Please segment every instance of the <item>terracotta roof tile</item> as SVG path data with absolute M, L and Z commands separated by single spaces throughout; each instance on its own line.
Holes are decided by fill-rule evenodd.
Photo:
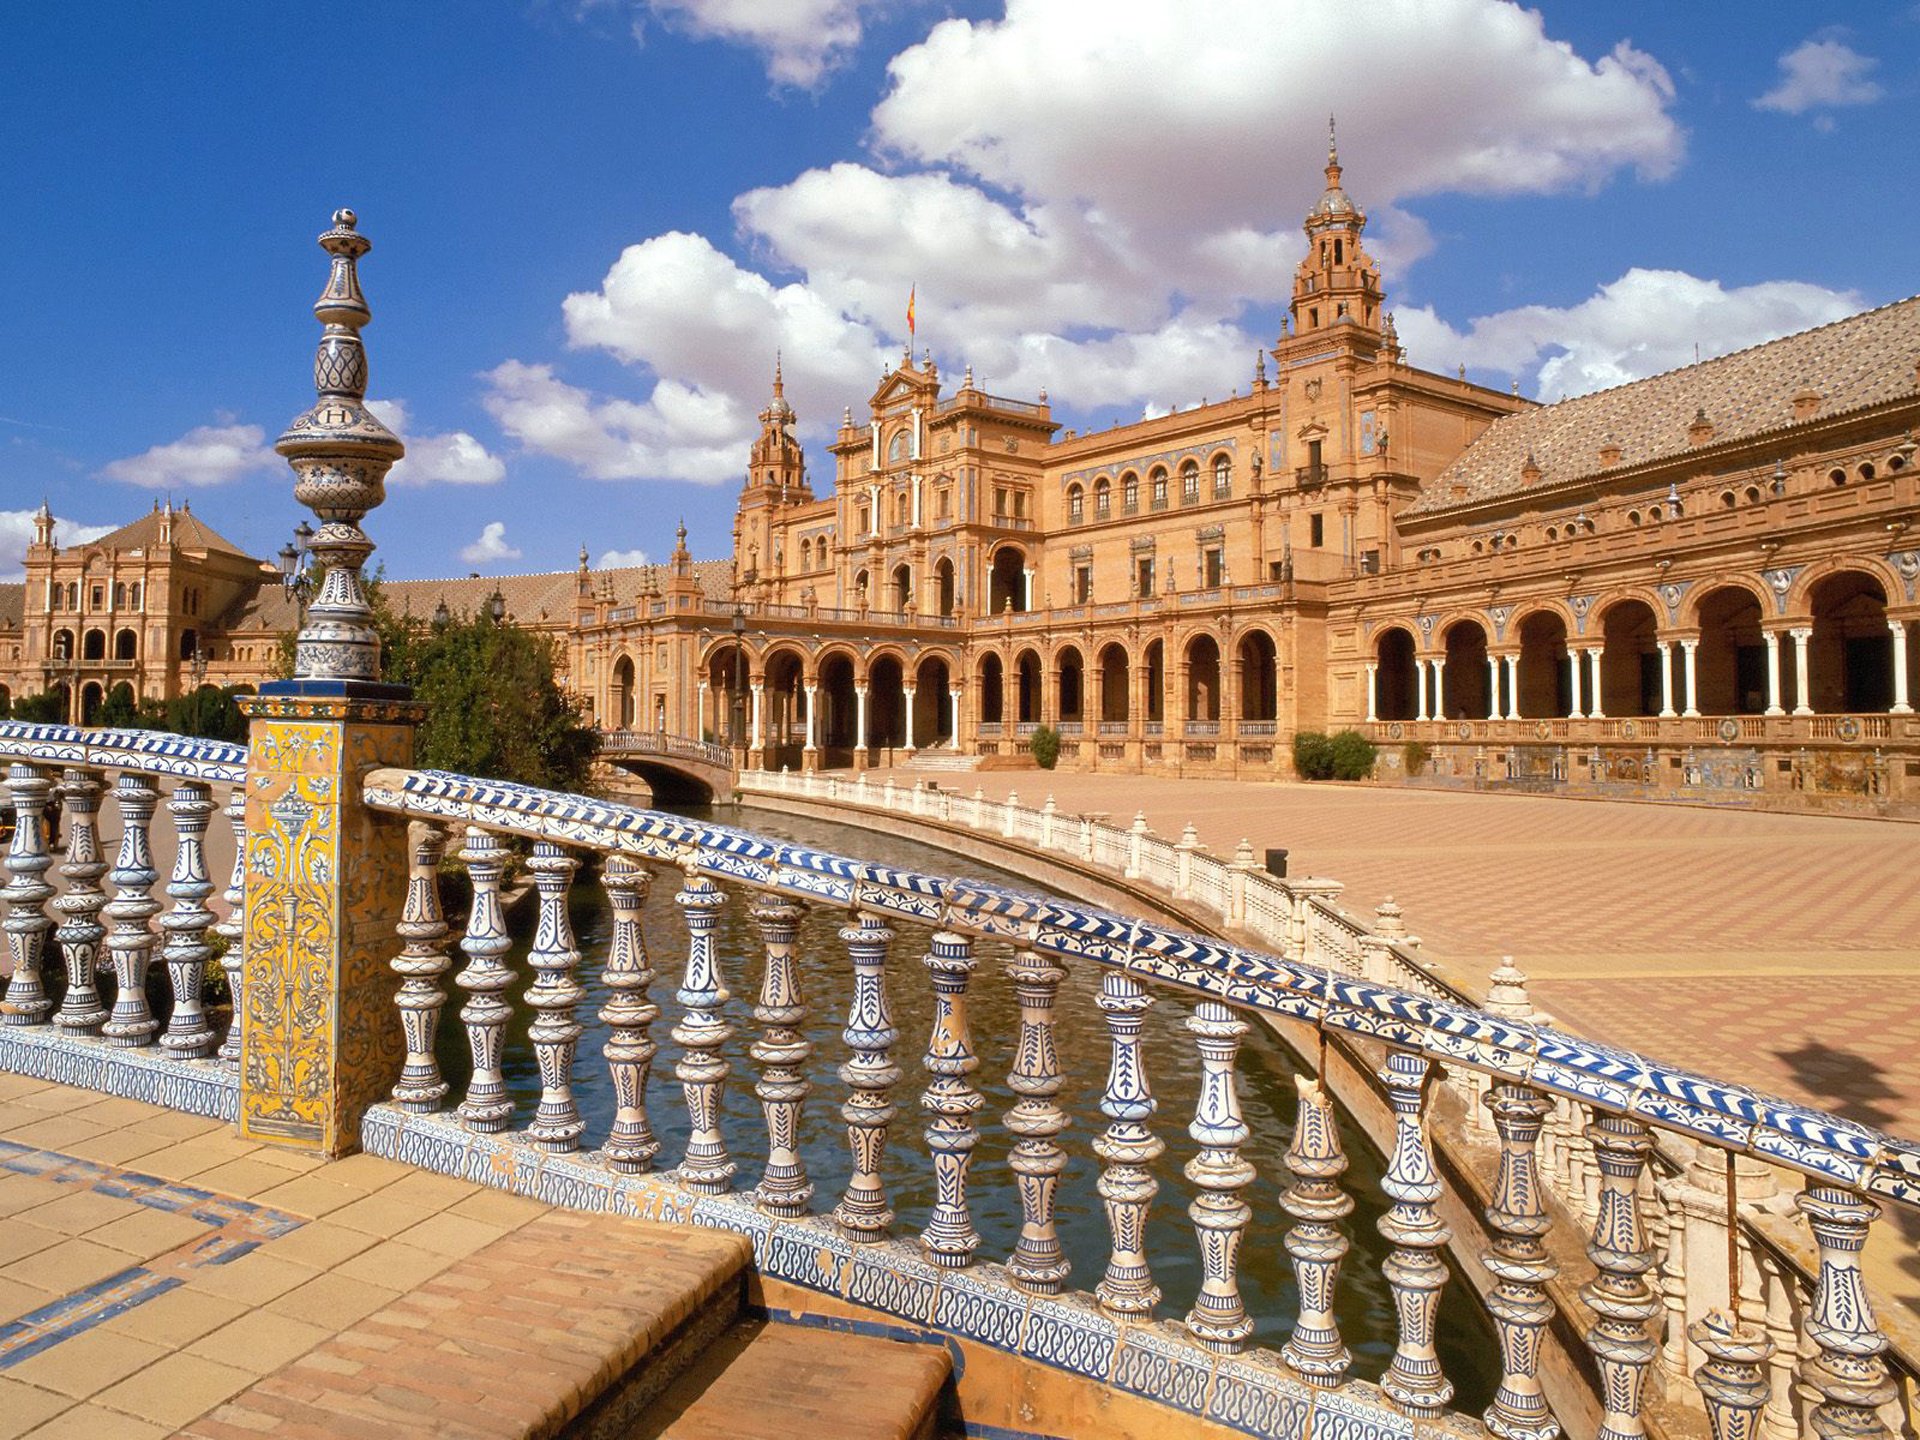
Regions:
M 1815 420 L 1915 394 L 1920 350 L 1920 296 L 1744 350 L 1603 391 L 1524 411 L 1496 421 L 1402 513 L 1431 514 L 1525 489 L 1521 473 L 1530 454 L 1543 472 L 1532 488 L 1548 488 L 1601 475 L 1600 450 L 1610 443 L 1620 447 L 1619 466 L 1634 466 L 1679 455 L 1693 448 L 1687 430 L 1701 412 L 1713 426 L 1711 444 L 1751 438 L 1796 425 L 1794 396 L 1809 386 L 1821 397 Z
M 173 542 L 177 548 L 230 554 L 249 558 L 244 550 L 215 531 L 184 507 L 173 512 Z M 89 544 L 124 550 L 151 548 L 158 545 L 162 515 L 157 511 L 153 511 Z
M 17 628 L 23 623 L 25 586 L 22 582 L 0 584 L 0 627 Z

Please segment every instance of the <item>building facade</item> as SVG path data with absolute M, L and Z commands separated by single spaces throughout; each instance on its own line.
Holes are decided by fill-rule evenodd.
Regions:
M 1055 425 L 1047 400 L 996 397 L 965 374 L 950 391 L 931 355 L 905 355 L 826 446 L 831 480 L 817 492 L 777 364 L 737 501 L 731 560 L 694 562 L 683 528 L 665 565 L 488 579 L 388 582 L 392 603 L 420 614 L 482 608 L 497 591 L 508 614 L 560 641 L 569 684 L 598 725 L 726 740 L 751 767 L 861 768 L 938 750 L 1010 760 L 1042 724 L 1058 729 L 1066 767 L 1284 776 L 1297 731 L 1360 727 L 1381 745 L 1383 771 L 1448 783 L 1898 807 L 1920 801 L 1920 661 L 1911 642 L 1920 569 L 1913 427 L 1920 422 L 1920 301 L 1909 301 L 1622 387 L 1546 406 L 1407 364 L 1336 155 L 1331 151 L 1280 337 L 1225 400 L 1084 434 Z M 278 636 L 298 621 L 272 567 L 244 556 L 186 511 L 161 510 L 92 545 L 65 551 L 37 535 L 24 587 L 0 587 L 0 682 L 18 695 L 63 684 L 80 719 L 120 680 L 162 699 L 192 680 L 251 684 L 269 673 Z

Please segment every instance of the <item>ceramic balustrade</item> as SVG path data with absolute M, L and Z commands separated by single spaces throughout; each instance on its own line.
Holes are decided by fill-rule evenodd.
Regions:
M 1343 1392 L 1356 1383 L 1336 1318 L 1342 1273 L 1353 1264 L 1343 1156 L 1328 1094 L 1303 1077 L 1286 1175 L 1260 1175 L 1243 1154 L 1250 1132 L 1236 1094 L 1237 1049 L 1252 1017 L 1308 1025 L 1380 1059 L 1394 1126 L 1379 1229 L 1391 1249 L 1380 1270 L 1394 1301 L 1399 1336 L 1378 1393 L 1414 1419 L 1444 1415 L 1454 1394 L 1433 1340 L 1450 1236 L 1430 1132 L 1433 1067 L 1478 1076 L 1499 1158 L 1482 1251 L 1502 1376 L 1483 1424 L 1496 1436 L 1542 1440 L 1558 1433 L 1543 1358 L 1562 1246 L 1549 1235 L 1558 1218 L 1588 1231 L 1585 1339 L 1598 1375 L 1604 1440 L 1642 1435 L 1648 1398 L 1698 1368 L 1697 1395 L 1721 1435 L 1772 1434 L 1769 1405 L 1820 1435 L 1872 1435 L 1901 1384 L 1859 1278 L 1858 1251 L 1881 1203 L 1915 1205 L 1920 1146 L 1648 1060 L 1349 973 L 974 881 L 909 873 L 668 814 L 433 772 L 378 770 L 367 779 L 368 806 L 462 833 L 476 901 L 460 945 L 475 1082 L 453 1115 L 476 1134 L 508 1132 L 625 1175 L 677 1160 L 663 1178 L 696 1196 L 735 1196 L 776 1222 L 829 1223 L 857 1250 L 909 1234 L 929 1273 L 968 1276 L 1046 1300 L 1069 1279 L 1052 1214 L 1074 1118 L 1063 1105 L 1053 1017 L 1069 967 L 1096 966 L 1108 1045 L 1106 1081 L 1076 1142 L 1096 1158 L 1111 1251 L 1085 1302 L 1123 1326 L 1154 1319 L 1162 1303 L 1144 1221 L 1168 1196 L 1141 1020 L 1159 997 L 1185 1001 L 1202 1084 L 1188 1128 L 1198 1148 L 1183 1172 L 1201 1283 L 1183 1327 L 1195 1345 L 1231 1358 L 1253 1329 L 1237 1281 L 1241 1242 L 1254 1228 L 1283 1223 L 1302 1304 L 1275 1363 L 1310 1387 Z M 1695 1324 L 1676 1352 L 1664 1346 L 1695 1300 L 1670 1288 L 1686 1230 L 1653 1188 L 1657 1141 L 1750 1157 L 1806 1177 L 1803 1207 L 1820 1249 L 1810 1288 L 1751 1259 L 1750 1292 L 1725 1326 Z M 556 916 L 575 862 L 597 856 L 615 918 L 604 972 L 617 1116 L 605 1137 L 580 1133 L 571 1092 L 579 952 Z M 646 1119 L 656 1004 L 638 904 L 651 875 L 677 875 L 687 950 L 674 1033 L 689 1137 L 680 1157 L 663 1157 Z M 496 908 L 510 837 L 529 842 L 543 916 L 527 959 L 541 1095 L 519 1107 L 494 1089 L 517 978 Z M 998 1121 L 984 1118 L 967 1003 L 975 986 L 1003 979 L 977 963 L 982 940 L 1012 944 L 1004 973 L 1021 1013 L 1007 1085 L 1019 1099 Z M 804 1078 L 807 975 L 844 962 L 853 973 L 838 1096 L 815 1095 Z M 714 943 L 720 909 L 746 903 L 762 934 L 754 1037 L 733 1035 L 722 963 Z M 889 991 L 927 984 L 935 1018 L 924 1052 L 923 1137 L 898 1124 L 903 1068 Z M 839 1109 L 852 1172 L 843 1194 L 816 1202 L 794 1137 Z M 717 1125 L 732 1068 L 745 1060 L 766 1122 L 764 1148 L 729 1156 Z M 985 1271 L 973 1205 L 982 1185 L 1017 1194 L 1019 1238 L 1003 1269 Z M 397 927 L 409 973 L 430 984 L 444 936 L 422 902 Z M 842 911 L 844 960 L 796 948 L 803 906 Z M 933 1198 L 900 1216 L 891 1180 L 910 1164 L 932 1173 Z M 405 990 L 397 1010 L 412 1062 L 433 1047 Z M 984 1171 L 974 1162 L 986 1124 L 1004 1125 L 1003 1161 Z M 903 924 L 927 938 L 921 966 L 892 951 Z M 1570 1203 L 1548 1204 L 1547 1172 L 1557 1172 Z M 437 1104 L 422 1086 L 395 1095 L 404 1105 Z M 1352 937 L 1366 929 L 1330 905 L 1324 910 Z
M 244 836 L 243 791 L 246 752 L 238 746 L 159 733 L 0 722 L 1 789 L 14 822 L 4 863 L 7 942 L 11 966 L 0 1014 L 7 1035 L 40 1047 L 43 1074 L 84 1075 L 91 1046 L 137 1051 L 184 1061 L 212 1060 L 230 1073 L 237 1063 L 238 1028 L 206 996 L 212 974 L 236 979 L 242 940 L 240 845 L 222 897 L 224 916 L 208 904 L 217 888 L 208 871 L 207 835 L 219 807 L 238 838 Z M 156 865 L 156 831 L 172 830 L 172 856 L 164 874 Z M 103 820 L 119 831 L 110 846 L 102 838 Z M 149 974 L 166 981 L 150 999 Z

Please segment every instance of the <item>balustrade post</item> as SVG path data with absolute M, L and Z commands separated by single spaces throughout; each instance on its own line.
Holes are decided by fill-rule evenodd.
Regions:
M 1818 1353 L 1803 1361 L 1801 1380 L 1821 1397 L 1808 1418 L 1818 1440 L 1879 1440 L 1890 1435 L 1877 1412 L 1895 1398 L 1897 1390 L 1880 1355 L 1888 1348 L 1886 1338 L 1879 1332 L 1859 1263 L 1878 1205 L 1830 1184 L 1810 1182 L 1796 1200 L 1819 1248 L 1819 1273 L 1805 1328 Z
M 212 952 L 204 937 L 215 916 L 205 903 L 214 888 L 207 872 L 204 839 L 215 807 L 207 784 L 189 780 L 178 785 L 168 803 L 176 831 L 175 862 L 166 893 L 177 903 L 159 923 L 165 936 L 163 955 L 171 986 L 172 1005 L 168 1023 L 159 1043 L 170 1054 L 180 1058 L 199 1058 L 212 1052 L 217 1038 L 203 1006 L 206 963 Z
M 1251 1133 L 1242 1116 L 1234 1085 L 1233 1069 L 1240 1038 L 1251 1027 L 1219 1001 L 1199 1001 L 1185 1025 L 1195 1037 L 1203 1069 L 1200 1097 L 1189 1133 L 1203 1147 L 1183 1171 L 1199 1191 L 1189 1207 L 1199 1245 L 1203 1276 L 1198 1296 L 1185 1324 L 1203 1346 L 1220 1354 L 1240 1351 L 1253 1328 L 1238 1289 L 1237 1260 L 1243 1232 L 1251 1220 L 1251 1210 L 1239 1193 L 1255 1179 L 1255 1169 L 1238 1152 Z
M 855 1243 L 874 1243 L 884 1238 L 893 1220 L 880 1168 L 890 1125 L 896 1114 L 891 1089 L 902 1078 L 890 1050 L 898 1037 L 888 1009 L 885 986 L 886 950 L 895 933 L 877 916 L 859 911 L 838 934 L 848 950 L 855 985 L 843 1039 L 853 1054 L 837 1073 L 852 1092 L 842 1106 L 853 1172 L 832 1217 Z
M 1559 1271 L 1543 1243 L 1550 1226 L 1537 1165 L 1536 1146 L 1549 1101 L 1537 1092 L 1521 1085 L 1495 1084 L 1486 1100 L 1500 1141 L 1501 1153 L 1492 1201 L 1484 1213 L 1495 1238 L 1481 1260 L 1497 1282 L 1486 1302 L 1499 1335 L 1503 1377 L 1483 1421 L 1500 1440 L 1551 1440 L 1561 1432 L 1547 1405 L 1538 1372 L 1542 1335 L 1554 1312 L 1544 1287 Z
M 944 1268 L 964 1268 L 981 1242 L 972 1222 L 967 1196 L 968 1168 L 979 1131 L 971 1118 L 986 1102 L 968 1078 L 980 1063 L 972 1048 L 967 1009 L 967 989 L 976 963 L 970 938 L 953 932 L 936 931 L 923 962 L 932 977 L 936 1013 L 923 1066 L 934 1077 L 922 1096 L 922 1108 L 931 1114 L 926 1139 L 935 1171 L 936 1197 L 931 1217 L 921 1236 L 929 1262 Z
M 1142 851 L 1148 828 L 1144 810 L 1137 811 L 1128 829 L 1128 856 L 1124 872 L 1126 879 L 1140 879 L 1143 872 Z
M 1597 1210 L 1587 1253 L 1597 1270 L 1595 1279 L 1582 1288 L 1582 1296 L 1597 1318 L 1585 1336 L 1601 1376 L 1601 1397 L 1605 1412 L 1596 1440 L 1636 1440 L 1647 1433 L 1641 1414 L 1647 1374 L 1658 1352 L 1646 1326 L 1661 1313 L 1662 1300 L 1647 1279 L 1656 1262 L 1643 1227 L 1638 1195 L 1641 1177 L 1653 1142 L 1645 1124 L 1625 1116 L 1601 1114 L 1584 1131 L 1594 1148 L 1601 1176 Z
M 1708 1358 L 1695 1372 L 1695 1380 L 1707 1411 L 1713 1440 L 1758 1440 L 1762 1413 L 1772 1393 L 1764 1371 L 1775 1346 L 1763 1330 L 1741 1324 L 1725 1311 L 1716 1310 L 1687 1328 L 1687 1336 Z
M 1393 1294 L 1398 1324 L 1398 1344 L 1380 1386 L 1394 1402 L 1415 1419 L 1438 1416 L 1453 1397 L 1453 1387 L 1441 1370 L 1435 1342 L 1437 1311 L 1448 1274 L 1441 1252 L 1452 1238 L 1449 1228 L 1439 1219 L 1435 1208 L 1443 1193 L 1422 1119 L 1429 1062 L 1417 1052 L 1394 1049 L 1379 1072 L 1395 1117 L 1394 1147 L 1380 1188 L 1395 1203 L 1377 1222 L 1378 1231 L 1394 1248 L 1381 1268 Z
M 675 997 L 682 1009 L 682 1020 L 669 1032 L 684 1052 L 675 1067 L 689 1115 L 690 1131 L 680 1174 L 681 1182 L 701 1193 L 721 1193 L 727 1190 L 738 1167 L 728 1154 L 719 1126 L 725 1081 L 732 1067 L 720 1052 L 735 1030 L 723 1017 L 722 1008 L 731 997 L 721 982 L 714 935 L 725 896 L 711 879 L 698 873 L 693 855 L 683 862 L 684 880 L 675 900 L 682 907 L 689 936 L 688 957 L 682 983 Z
M 511 859 L 499 837 L 477 827 L 468 827 L 460 858 L 467 868 L 473 892 L 467 926 L 459 946 L 469 962 L 453 980 L 470 997 L 459 1013 L 467 1032 L 473 1067 L 466 1095 L 457 1110 L 466 1127 L 482 1134 L 505 1130 L 512 1112 L 502 1066 L 505 1027 L 513 1011 L 503 996 L 513 978 L 503 959 L 512 944 L 505 927 L 499 891 Z
M 750 1047 L 750 1055 L 763 1068 L 755 1090 L 762 1104 L 769 1142 L 766 1170 L 753 1198 L 769 1214 L 788 1218 L 804 1215 L 814 1191 L 799 1149 L 799 1132 L 805 1099 L 812 1088 L 803 1068 L 814 1050 L 803 1029 L 809 1011 L 804 1001 L 795 956 L 795 941 L 806 910 L 800 904 L 774 895 L 762 895 L 752 912 L 763 936 L 766 967 L 753 1017 L 764 1027 L 764 1036 Z
M 1110 1258 L 1095 1293 L 1103 1307 L 1122 1316 L 1149 1314 L 1162 1296 L 1154 1282 L 1143 1244 L 1147 1212 L 1159 1186 L 1149 1167 L 1166 1149 L 1147 1124 L 1158 1108 L 1148 1081 L 1140 1039 L 1145 1014 L 1154 1002 L 1137 980 L 1122 971 L 1104 971 L 1096 1003 L 1105 1016 L 1110 1038 L 1110 1063 L 1100 1109 L 1110 1122 L 1092 1148 L 1105 1165 L 1098 1184 L 1112 1240 Z
M 1352 1212 L 1355 1202 L 1339 1189 L 1338 1178 L 1347 1168 L 1332 1106 L 1317 1080 L 1297 1075 L 1298 1108 L 1293 1140 L 1285 1158 L 1295 1180 L 1283 1193 L 1281 1204 L 1298 1223 L 1289 1229 L 1284 1243 L 1292 1260 L 1301 1302 L 1292 1332 L 1281 1355 L 1308 1383 L 1325 1388 L 1338 1387 L 1351 1363 L 1351 1354 L 1340 1338 L 1333 1301 L 1341 1264 L 1350 1243 L 1336 1223 Z
M 537 841 L 526 868 L 533 874 L 538 896 L 536 930 L 528 961 L 536 976 L 524 999 L 536 1014 L 528 1032 L 541 1076 L 542 1094 L 527 1135 L 531 1143 L 556 1154 L 576 1149 L 585 1127 L 572 1088 L 572 1070 L 581 1029 L 575 1010 L 586 994 L 576 979 L 580 956 L 568 912 L 569 892 L 579 861 L 548 840 Z
M 45 911 L 46 901 L 56 893 L 44 874 L 53 865 L 46 841 L 45 814 L 53 783 L 36 767 L 18 762 L 9 766 L 7 787 L 14 807 L 15 825 L 5 861 L 10 881 L 0 893 L 8 908 L 4 926 L 12 967 L 0 1021 L 13 1026 L 42 1025 L 55 1005 L 44 984 L 43 962 L 47 936 L 56 923 Z
M 616 1100 L 613 1124 L 603 1152 L 610 1168 L 620 1173 L 639 1173 L 649 1169 L 661 1146 L 650 1127 L 644 1103 L 649 1070 L 658 1049 L 649 1030 L 660 1010 L 649 998 L 648 989 L 656 976 L 644 941 L 643 913 L 653 874 L 634 858 L 617 852 L 607 856 L 601 878 L 612 915 L 612 933 L 602 978 L 610 996 L 598 1015 L 611 1032 L 603 1050 Z
M 220 963 L 227 986 L 231 1009 L 227 1030 L 216 1053 L 223 1064 L 236 1069 L 240 1060 L 244 986 L 243 972 L 246 929 L 245 920 L 246 857 L 247 849 L 246 789 L 244 781 L 233 784 L 224 813 L 234 838 L 234 860 L 222 898 L 227 907 L 227 916 L 211 928 L 226 944 Z
M 1058 988 L 1068 972 L 1055 958 L 1022 949 L 1004 967 L 1014 985 L 1021 1018 L 1009 1087 L 1019 1098 L 1005 1116 L 1006 1127 L 1017 1137 L 1009 1159 L 1021 1200 L 1023 1224 L 1007 1269 L 1014 1282 L 1032 1294 L 1057 1294 L 1070 1269 L 1055 1228 L 1054 1211 L 1058 1180 L 1066 1165 L 1066 1152 L 1056 1139 L 1070 1121 L 1055 1099 L 1063 1085 L 1055 1043 L 1054 1008 Z
M 438 880 L 447 837 L 443 827 L 429 822 L 414 822 L 410 827 L 411 850 L 408 887 L 401 920 L 395 928 L 403 947 L 389 965 L 402 979 L 396 1000 L 406 1052 L 400 1078 L 392 1089 L 392 1101 L 411 1113 L 429 1113 L 439 1109 L 450 1087 L 441 1074 L 436 1057 L 436 1039 L 440 1017 L 447 997 L 439 982 L 451 966 L 445 951 L 450 928 L 442 912 Z
M 53 936 L 62 949 L 68 983 L 54 1022 L 67 1034 L 96 1034 L 109 1014 L 97 986 L 101 943 L 106 933 L 100 917 L 108 898 L 99 882 L 109 869 L 99 850 L 97 818 L 103 786 L 99 773 L 74 767 L 64 771 L 60 788 L 67 830 L 67 848 L 59 871 L 66 885 L 52 906 L 62 918 Z M 237 962 L 238 944 L 230 941 Z M 240 1013 L 236 995 L 235 1014 Z
M 148 922 L 163 908 L 150 894 L 158 878 L 150 851 L 150 822 L 160 799 L 151 778 L 133 773 L 121 774 L 114 792 L 123 830 L 114 868 L 109 875 L 116 893 L 102 912 L 113 924 L 105 942 L 115 969 L 117 985 L 115 1004 L 101 1032 L 114 1046 L 133 1047 L 148 1045 L 159 1027 L 148 1006 L 145 987 L 156 936 Z

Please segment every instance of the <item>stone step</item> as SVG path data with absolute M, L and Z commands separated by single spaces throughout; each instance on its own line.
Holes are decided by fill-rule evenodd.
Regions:
M 962 772 L 978 769 L 982 756 L 948 751 L 920 751 L 911 759 L 901 762 L 899 769 L 917 771 Z
M 503 1440 L 566 1435 L 617 1434 L 652 1405 L 741 1319 L 752 1244 L 732 1232 L 662 1225 L 606 1215 L 553 1211 L 484 1246 L 228 1400 L 181 1432 L 198 1440 L 251 1440 L 352 1435 L 361 1440 L 416 1440 L 420 1437 Z
M 888 1440 L 934 1440 L 941 1393 L 951 1374 L 950 1354 L 940 1345 L 908 1343 L 822 1328 L 750 1319 L 722 1336 L 624 1433 L 620 1440 Z

